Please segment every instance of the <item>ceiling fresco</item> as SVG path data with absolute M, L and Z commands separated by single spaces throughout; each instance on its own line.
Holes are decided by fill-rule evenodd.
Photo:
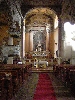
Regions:
M 31 23 L 37 23 L 35 22 L 39 23 L 42 22 L 40 23 L 52 22 L 54 19 L 56 15 L 63 20 L 74 21 L 75 23 L 75 0 L 39 0 L 41 1 L 37 0 L 0 0 L 0 23 L 7 23 L 12 22 L 12 23 L 16 22 L 20 23 L 18 24 L 21 25 L 21 20 L 25 18 L 26 18 L 26 22 L 25 22 L 27 25 Z
M 21 6 L 22 15 L 25 16 L 25 12 L 28 12 L 30 8 L 31 9 L 36 7 L 39 8 L 37 7 L 41 8 L 39 7 L 46 7 L 44 8 L 48 7 L 56 11 L 58 15 L 59 14 L 61 13 L 62 4 L 62 0 L 39 0 L 41 1 L 37 0 L 26 0 L 28 1 L 24 0 L 23 0 Z M 48 12 L 47 11 L 47 13 L 48 13 Z
M 45 25 L 51 22 L 51 20 L 54 20 L 56 16 L 55 12 L 51 10 L 48 8 L 34 8 L 36 9 L 32 9 L 27 13 L 25 18 L 26 22 L 25 21 L 26 25 L 30 24 L 29 25 L 33 23 L 33 25 L 36 24 L 34 25 L 38 24 Z

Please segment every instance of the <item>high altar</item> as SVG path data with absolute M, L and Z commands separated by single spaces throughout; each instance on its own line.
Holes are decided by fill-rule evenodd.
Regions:
M 34 67 L 38 68 L 38 67 L 42 68 L 40 67 L 46 68 L 47 65 L 48 67 L 48 61 L 46 59 L 47 55 L 45 51 L 39 51 L 41 52 L 37 51 L 34 51 L 33 55 L 32 55 L 34 59 Z
M 34 67 L 39 68 L 46 68 L 48 65 L 47 56 L 49 52 L 47 51 L 43 51 L 42 48 L 40 41 L 39 42 L 37 48 L 36 46 L 36 51 L 33 52 L 32 56 L 34 59 Z

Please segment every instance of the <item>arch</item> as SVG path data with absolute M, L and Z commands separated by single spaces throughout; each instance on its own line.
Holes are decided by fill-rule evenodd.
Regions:
M 56 15 L 56 12 L 54 10 L 48 7 L 34 7 L 35 8 L 29 9 L 29 11 L 25 14 L 24 19 L 25 20 L 25 26 L 29 25 L 30 24 L 32 23 L 36 25 L 37 24 L 40 23 L 40 20 L 43 25 L 46 25 L 47 23 L 51 23 L 51 30 L 53 31 L 54 28 L 54 20 L 55 20 L 56 16 L 59 17 Z M 48 19 L 45 21 L 45 19 Z M 33 22 L 31 22 L 32 20 Z M 39 20 L 39 23 L 38 20 Z M 42 22 L 42 21 L 44 21 Z M 42 20 L 41 20 L 42 19 Z M 46 22 L 47 21 L 47 22 Z
M 51 9 L 48 7 L 35 7 L 31 9 L 29 9 L 29 10 L 25 15 L 24 17 L 26 25 L 28 23 L 27 20 L 28 20 L 30 24 L 30 18 L 37 16 L 40 17 L 39 14 L 40 16 L 41 14 L 42 18 L 47 18 L 51 20 L 54 20 L 56 15 L 56 12 L 52 9 Z M 42 16 L 42 15 L 43 15 L 44 16 Z
M 38 33 L 40 33 L 40 37 L 42 37 L 41 41 L 43 38 L 44 43 L 43 44 L 44 44 L 41 49 L 44 50 L 50 50 L 52 48 L 53 49 L 57 46 L 54 47 L 51 46 L 52 47 L 49 47 L 51 44 L 53 42 L 52 46 L 53 45 L 54 46 L 53 37 L 54 39 L 54 37 L 47 33 L 46 34 L 46 29 L 45 31 L 46 28 L 47 25 L 50 24 L 50 29 L 52 30 L 48 32 L 51 33 L 56 34 L 56 32 L 59 32 L 57 31 L 54 33 L 53 33 L 54 29 L 54 24 L 56 17 L 57 16 L 58 17 L 56 14 L 56 12 L 52 9 L 51 9 L 48 7 L 35 7 L 31 9 L 29 9 L 29 10 L 24 17 L 25 21 L 25 25 L 26 29 L 29 28 L 30 28 L 27 32 L 26 30 L 26 33 L 32 34 L 29 36 L 30 35 L 26 34 L 26 39 L 28 40 L 25 40 L 30 42 L 29 43 L 30 46 L 28 46 L 28 50 L 26 47 L 27 51 L 26 49 L 27 53 L 30 48 L 32 49 L 29 51 L 34 50 L 35 51 L 37 46 L 39 43 L 38 41 L 37 43 L 37 38 L 38 34 L 37 36 Z M 46 35 L 45 40 L 42 36 L 42 32 L 43 33 Z M 43 31 L 42 28 L 40 31 L 39 28 L 41 27 L 44 26 L 45 28 Z M 35 34 L 34 36 L 35 33 L 36 35 L 35 40 L 34 38 Z M 34 39 L 31 39 L 31 35 L 33 35 L 32 38 Z M 33 31 L 32 29 L 29 27 L 33 27 Z M 57 42 L 58 43 L 56 39 L 55 42 Z M 42 45 L 42 43 L 40 40 L 41 44 Z M 39 22 L 40 20 L 41 22 L 42 23 Z M 34 28 L 35 26 L 36 30 Z M 33 46 L 34 43 L 35 46 Z M 27 44 L 28 42 L 25 43 Z M 56 48 L 55 50 L 56 53 Z M 52 39 L 50 39 L 51 37 Z M 54 54 L 53 52 L 55 51 L 52 52 Z
M 27 15 L 31 12 L 31 13 L 34 12 L 32 13 L 37 13 L 42 10 L 43 11 L 41 12 L 46 14 L 49 15 L 50 13 L 53 14 L 55 15 L 56 13 L 54 10 L 48 7 L 36 7 L 29 9 L 28 13 L 27 11 L 24 17 L 25 19 Z M 48 11 L 49 13 L 47 14 Z M 45 11 L 46 12 L 44 12 L 44 11 Z

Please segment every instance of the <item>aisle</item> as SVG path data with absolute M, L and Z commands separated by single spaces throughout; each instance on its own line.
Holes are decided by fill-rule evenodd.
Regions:
M 17 93 L 14 98 L 11 99 L 13 100 L 75 100 L 75 96 L 74 98 L 73 96 L 69 90 L 69 89 L 64 86 L 61 82 L 61 81 L 57 79 L 53 73 L 43 73 L 43 71 L 41 75 L 41 73 L 33 73 L 29 76 L 28 77 L 28 78 L 23 85 L 19 90 Z M 40 78 L 39 76 L 40 74 Z M 50 80 L 51 78 L 51 82 Z
M 50 73 L 48 74 L 52 82 L 52 84 L 54 88 L 55 93 L 57 100 L 75 100 L 75 96 L 71 93 L 70 89 L 63 84 L 60 80 L 61 79 L 55 78 L 57 77 L 53 74 L 55 73 Z
M 50 78 L 47 73 L 39 73 L 39 78 L 38 82 L 34 95 L 33 100 L 56 100 L 55 94 L 54 91 Z
M 30 73 L 32 74 L 28 76 L 28 77 L 22 86 L 15 95 L 14 99 L 13 97 L 12 100 L 33 100 L 34 92 L 38 81 L 38 77 L 39 77 L 37 73 Z

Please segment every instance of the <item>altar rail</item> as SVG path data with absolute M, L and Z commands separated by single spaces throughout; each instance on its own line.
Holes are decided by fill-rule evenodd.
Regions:
M 63 64 L 59 65 L 55 65 L 53 69 L 55 76 L 62 81 L 64 85 L 71 89 L 72 92 L 74 93 L 75 89 L 75 65 L 66 64 Z M 74 94 L 74 95 L 75 95 L 75 94 Z
M 31 71 L 30 71 L 32 67 L 32 65 L 30 64 L 25 64 L 27 65 L 23 64 L 1 64 L 0 67 L 0 100 L 11 100 L 11 98 L 15 95 L 18 90 L 22 85 L 30 74 Z

